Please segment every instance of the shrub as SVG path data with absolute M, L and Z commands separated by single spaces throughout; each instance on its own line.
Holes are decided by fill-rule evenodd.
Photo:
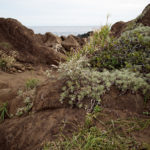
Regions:
M 109 90 L 112 85 L 116 86 L 123 91 L 131 90 L 131 91 L 135 92 L 139 90 L 140 91 L 145 95 L 150 90 L 150 86 L 147 81 L 148 78 L 143 76 L 141 73 L 128 70 L 127 69 L 117 70 L 116 69 L 111 71 L 107 70 L 103 70 L 102 72 L 97 71 L 91 68 L 87 58 L 83 57 L 81 57 L 81 58 L 77 60 L 73 58 L 73 59 L 66 63 L 62 64 L 59 65 L 58 69 L 59 75 L 59 79 L 65 81 L 65 85 L 62 89 L 62 92 L 60 98 L 60 102 L 62 103 L 66 100 L 68 100 L 68 103 L 73 106 L 78 106 L 79 108 L 83 107 L 88 110 L 93 110 L 93 109 L 96 104 L 100 104 L 101 100 L 101 98 L 100 98 L 105 92 Z
M 0 58 L 0 68 L 5 71 L 10 69 L 16 61 L 14 57 L 13 56 L 9 56 L 5 54 L 3 54 Z
M 112 69 L 131 68 L 134 70 L 138 70 L 142 72 L 150 72 L 150 27 L 139 26 L 135 28 L 135 29 L 127 31 L 123 33 L 122 34 L 120 38 L 115 41 L 111 47 L 106 46 L 105 49 L 91 58 L 91 63 L 93 67 L 96 67 L 102 70 L 105 68 L 112 70 Z
M 71 55 L 70 53 L 68 57 L 68 61 L 69 61 L 73 58 L 79 59 L 80 57 L 85 56 L 85 55 L 89 57 L 93 56 L 93 54 L 101 49 L 105 49 L 103 48 L 107 46 L 105 45 L 109 46 L 107 45 L 111 46 L 110 42 L 111 43 L 113 42 L 113 38 L 109 36 L 110 32 L 110 26 L 108 25 L 104 25 L 106 26 L 102 26 L 99 30 L 94 31 L 94 32 L 93 36 L 90 37 L 90 41 L 85 44 L 84 47 L 79 50 L 71 52 Z

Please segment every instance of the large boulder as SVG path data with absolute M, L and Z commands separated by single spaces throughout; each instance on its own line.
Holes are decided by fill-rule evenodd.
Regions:
M 21 62 L 37 64 L 37 63 L 52 64 L 56 64 L 60 61 L 64 61 L 66 59 L 64 55 L 46 46 L 37 40 L 37 37 L 32 30 L 29 29 L 22 25 L 21 23 L 14 19 L 10 19 L 0 18 L 0 42 L 5 42 L 9 43 L 19 52 L 19 56 L 18 60 Z M 50 36 L 48 35 L 50 34 L 46 35 L 44 36 Z
M 80 47 L 79 43 L 77 41 L 73 35 L 69 35 L 66 39 L 63 39 L 65 40 L 61 42 L 63 43 L 61 43 L 63 47 L 64 47 L 66 51 L 70 51 L 72 49 L 76 49 Z

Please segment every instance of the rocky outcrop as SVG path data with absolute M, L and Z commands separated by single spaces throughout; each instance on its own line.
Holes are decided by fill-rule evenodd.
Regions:
M 12 50 L 12 49 L 17 51 L 19 53 L 19 57 L 17 57 L 17 60 L 22 63 L 26 63 L 39 64 L 39 63 L 46 64 L 56 64 L 61 61 L 65 61 L 66 59 L 65 54 L 64 56 L 65 51 L 71 51 L 72 49 L 76 49 L 80 48 L 86 43 L 85 39 L 89 37 L 91 33 L 88 33 L 84 35 L 76 36 L 70 35 L 67 37 L 64 36 L 60 37 L 49 32 L 45 33 L 44 35 L 40 34 L 34 34 L 34 32 L 21 24 L 21 23 L 14 19 L 8 18 L 9 19 L 1 18 L 0 19 L 0 50 L 5 50 L 8 52 Z
M 12 45 L 13 48 L 18 51 L 19 55 L 18 59 L 20 62 L 38 64 L 38 63 L 49 64 L 56 64 L 60 61 L 64 61 L 66 59 L 64 55 L 60 53 L 55 51 L 51 48 L 43 44 L 41 43 L 43 42 L 39 42 L 39 38 L 37 38 L 37 34 L 36 36 L 33 31 L 27 28 L 21 24 L 21 23 L 14 19 L 8 19 L 0 18 L 0 42 L 6 42 Z M 47 38 L 51 37 L 50 39 L 56 40 L 50 35 L 48 34 L 45 35 L 46 44 L 50 43 L 47 41 L 50 41 L 46 39 Z
M 145 26 L 150 26 L 150 4 L 148 4 L 143 11 L 139 17 L 137 17 L 136 22 L 137 23 L 141 23 Z

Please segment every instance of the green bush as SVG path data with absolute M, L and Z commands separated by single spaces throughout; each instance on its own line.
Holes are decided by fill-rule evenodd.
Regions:
M 110 47 L 106 46 L 104 50 L 97 54 L 93 55 L 93 56 L 91 59 L 91 63 L 93 67 L 96 67 L 100 69 L 98 70 L 103 70 L 103 68 L 112 69 L 131 68 L 134 70 L 138 70 L 142 72 L 150 72 L 150 27 L 139 26 L 135 28 L 135 29 L 127 31 L 123 33 L 122 34 L 119 39 L 117 39 L 114 43 L 113 41 L 113 46 Z

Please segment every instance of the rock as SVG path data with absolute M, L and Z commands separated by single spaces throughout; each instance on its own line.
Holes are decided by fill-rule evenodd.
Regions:
M 22 73 L 22 70 L 18 70 L 18 73 Z
M 17 69 L 12 67 L 12 68 L 9 69 L 9 71 L 13 73 L 13 72 L 17 72 Z
M 142 12 L 140 16 L 138 17 L 137 17 L 136 21 L 137 23 L 141 23 L 145 26 L 150 26 L 150 4 L 148 4 Z
M 14 63 L 12 67 L 16 68 L 18 70 L 24 70 L 24 66 L 23 65 L 18 63 Z
M 8 18 L 9 19 L 1 18 L 0 19 L 0 42 L 5 42 L 10 43 L 15 50 L 19 53 L 19 58 L 17 58 L 18 61 L 22 63 L 27 63 L 38 64 L 42 63 L 43 64 L 58 64 L 59 61 L 65 61 L 66 59 L 66 57 L 61 53 L 55 51 L 47 46 L 41 41 L 40 40 L 39 36 L 35 35 L 33 31 L 29 29 L 24 26 L 19 22 L 17 20 Z M 59 38 L 49 33 L 44 36 L 47 44 L 49 44 L 50 39 L 49 41 L 47 38 L 50 38 L 51 40 L 59 42 Z
M 93 35 L 94 32 L 93 31 L 89 31 L 89 32 L 82 34 L 77 35 L 77 37 L 84 38 L 88 38 Z
M 112 24 L 111 31 L 113 36 L 115 37 L 119 37 L 121 34 L 124 28 L 126 27 L 127 23 L 123 22 L 124 21 L 120 21 L 118 22 L 113 25 Z
M 83 47 L 84 46 L 86 42 L 85 38 L 81 38 L 77 36 L 72 36 L 75 38 L 73 39 L 77 39 L 75 40 L 79 43 L 80 47 Z M 87 38 L 88 38 L 88 37 L 87 36 Z
M 77 41 L 74 37 L 75 36 L 70 35 L 63 41 L 61 42 L 63 43 L 61 43 L 63 47 L 64 47 L 66 51 L 70 51 L 72 49 L 76 49 L 81 46 L 79 44 Z
M 60 37 L 62 41 L 66 40 L 66 36 L 62 36 Z
M 49 32 L 45 34 L 43 38 L 44 38 L 43 44 L 44 42 L 45 46 L 51 47 L 52 44 L 60 44 L 61 42 L 61 38 L 56 35 L 53 34 Z

